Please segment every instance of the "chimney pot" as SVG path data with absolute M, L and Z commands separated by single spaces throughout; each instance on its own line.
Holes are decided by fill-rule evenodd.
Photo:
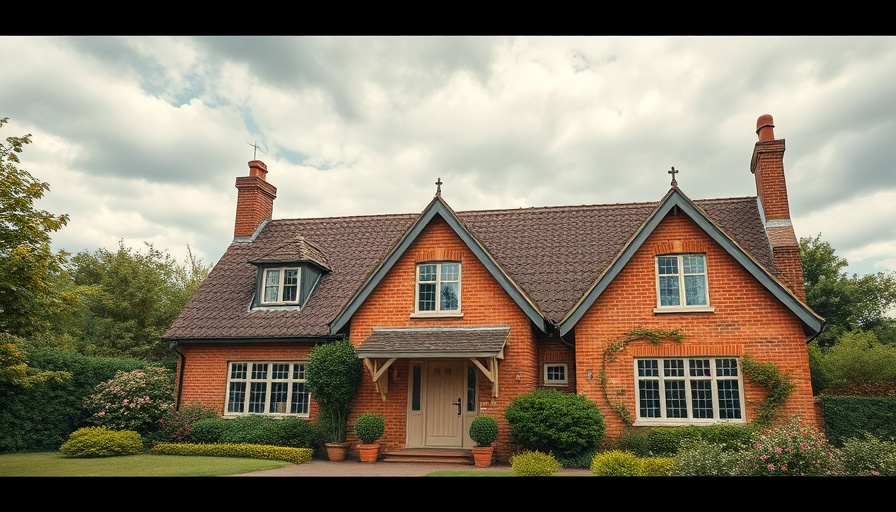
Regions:
M 248 165 L 250 169 L 249 176 L 255 176 L 259 177 L 263 180 L 266 180 L 267 169 L 266 165 L 263 161 L 257 160 L 248 161 Z
M 772 141 L 775 140 L 774 133 L 774 123 L 771 115 L 766 114 L 759 117 L 757 121 L 757 126 L 756 133 L 758 134 L 760 142 Z

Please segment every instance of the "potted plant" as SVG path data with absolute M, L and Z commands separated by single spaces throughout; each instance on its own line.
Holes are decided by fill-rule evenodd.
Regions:
M 381 438 L 385 431 L 385 423 L 384 419 L 381 415 L 374 413 L 364 413 L 359 416 L 355 422 L 354 427 L 354 432 L 361 442 L 358 447 L 361 462 L 376 462 L 378 457 L 379 447 L 377 441 Z
M 333 461 L 343 460 L 352 444 L 346 442 L 347 421 L 350 404 L 360 388 L 363 371 L 363 363 L 357 356 L 351 343 L 347 338 L 339 341 L 318 345 L 312 348 L 305 366 L 306 374 L 306 385 L 312 397 L 320 407 L 320 423 L 324 428 L 324 444 L 327 450 L 328 458 Z
M 499 430 L 497 420 L 491 416 L 484 416 L 480 415 L 473 419 L 470 425 L 469 431 L 470 437 L 476 444 L 472 449 L 474 460 L 474 464 L 478 467 L 486 467 L 491 466 L 494 447 L 494 443 L 497 438 Z

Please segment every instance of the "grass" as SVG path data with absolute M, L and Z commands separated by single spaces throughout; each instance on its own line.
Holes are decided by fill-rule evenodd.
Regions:
M 94 458 L 67 458 L 59 451 L 6 454 L 0 455 L 0 477 L 19 476 L 60 476 L 103 477 L 112 476 L 157 477 L 200 476 L 212 476 L 233 475 L 282 467 L 291 464 L 283 461 L 240 458 L 197 456 L 181 456 L 144 454 L 125 456 Z

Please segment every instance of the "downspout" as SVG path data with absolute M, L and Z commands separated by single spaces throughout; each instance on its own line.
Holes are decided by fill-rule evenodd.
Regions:
M 179 366 L 177 390 L 177 395 L 175 399 L 175 411 L 179 411 L 182 397 L 183 382 L 186 359 L 184 354 L 178 350 L 176 342 L 171 342 L 171 348 L 178 354 L 180 363 Z

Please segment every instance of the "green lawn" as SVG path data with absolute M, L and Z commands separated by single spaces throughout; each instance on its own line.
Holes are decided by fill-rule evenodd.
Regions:
M 221 457 L 195 456 L 154 455 L 146 454 L 97 458 L 67 458 L 58 452 L 45 452 L 5 454 L 0 455 L 0 477 L 21 476 L 98 476 L 170 477 L 185 476 L 211 476 L 232 475 L 277 468 L 290 464 L 284 461 Z

